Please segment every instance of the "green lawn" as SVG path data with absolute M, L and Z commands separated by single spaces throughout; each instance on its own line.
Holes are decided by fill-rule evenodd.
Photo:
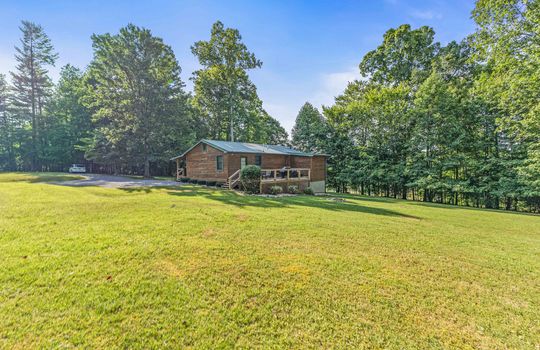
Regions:
M 234 193 L 193 186 L 131 190 L 90 187 L 67 187 L 47 183 L 65 175 L 0 174 L 0 348 L 234 348 L 412 348 L 537 349 L 540 345 L 540 216 L 363 197 L 347 197 L 344 203 L 322 197 L 297 196 L 277 199 L 238 195 Z

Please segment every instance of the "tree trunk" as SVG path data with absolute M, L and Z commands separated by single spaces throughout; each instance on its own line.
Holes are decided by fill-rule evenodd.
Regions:
M 144 178 L 150 178 L 150 162 L 148 157 L 145 157 L 144 166 Z
M 30 45 L 30 68 L 31 90 L 31 112 L 32 134 L 32 148 L 31 167 L 32 171 L 37 171 L 37 149 L 36 145 L 38 137 L 37 132 L 38 124 L 37 126 L 36 107 L 35 94 L 36 90 L 35 85 L 36 81 L 34 65 L 33 48 L 33 43 L 31 40 Z

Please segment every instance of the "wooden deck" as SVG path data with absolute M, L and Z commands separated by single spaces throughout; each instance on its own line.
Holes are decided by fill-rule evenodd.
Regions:
M 307 168 L 281 168 L 279 169 L 261 169 L 261 186 L 264 184 L 278 183 L 299 182 L 305 181 L 309 182 L 311 179 L 311 169 Z M 240 170 L 238 170 L 230 176 L 225 183 L 225 187 L 232 189 L 240 182 Z M 183 175 L 183 168 L 178 167 L 176 175 L 178 181 Z
M 305 181 L 309 182 L 311 179 L 311 170 L 308 168 L 288 168 L 286 169 L 283 168 L 279 169 L 261 169 L 261 188 L 262 190 L 262 185 L 274 183 L 283 183 Z M 227 179 L 226 185 L 229 189 L 233 189 L 235 185 L 239 183 L 240 179 L 240 169 L 232 175 Z

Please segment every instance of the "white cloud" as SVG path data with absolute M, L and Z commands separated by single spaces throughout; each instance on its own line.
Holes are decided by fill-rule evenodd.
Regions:
M 310 102 L 315 106 L 319 108 L 323 105 L 327 106 L 333 104 L 334 98 L 343 92 L 347 86 L 348 83 L 362 78 L 359 73 L 358 67 L 354 66 L 345 71 L 322 74 L 320 78 L 320 84 L 315 94 L 311 97 Z
M 278 119 L 284 128 L 290 133 L 294 124 L 299 110 L 306 101 L 311 103 L 315 107 L 322 111 L 322 106 L 328 106 L 333 105 L 335 97 L 341 94 L 346 88 L 348 83 L 361 78 L 357 67 L 353 66 L 348 69 L 340 72 L 336 72 L 320 74 L 315 80 L 310 91 L 295 91 L 289 90 L 289 95 L 271 96 L 263 96 L 263 106 L 269 114 Z
M 426 20 L 440 19 L 442 18 L 442 14 L 429 10 L 415 10 L 409 13 L 414 18 Z
M 280 101 L 279 103 L 263 102 L 263 106 L 266 111 L 272 116 L 280 121 L 281 125 L 285 128 L 289 135 L 294 125 L 297 114 L 301 107 L 304 102 L 302 101 L 294 102 L 290 103 L 289 101 Z

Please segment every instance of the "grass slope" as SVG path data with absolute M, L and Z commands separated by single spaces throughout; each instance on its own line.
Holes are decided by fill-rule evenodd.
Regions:
M 97 348 L 225 348 L 234 347 L 287 348 L 475 348 L 479 349 L 534 348 L 540 345 L 540 217 L 529 215 L 350 196 L 344 203 L 325 198 L 300 196 L 275 199 L 248 196 L 191 186 L 140 190 L 67 187 L 39 182 L 56 181 L 56 175 L 0 174 L 0 348 L 84 347 Z

